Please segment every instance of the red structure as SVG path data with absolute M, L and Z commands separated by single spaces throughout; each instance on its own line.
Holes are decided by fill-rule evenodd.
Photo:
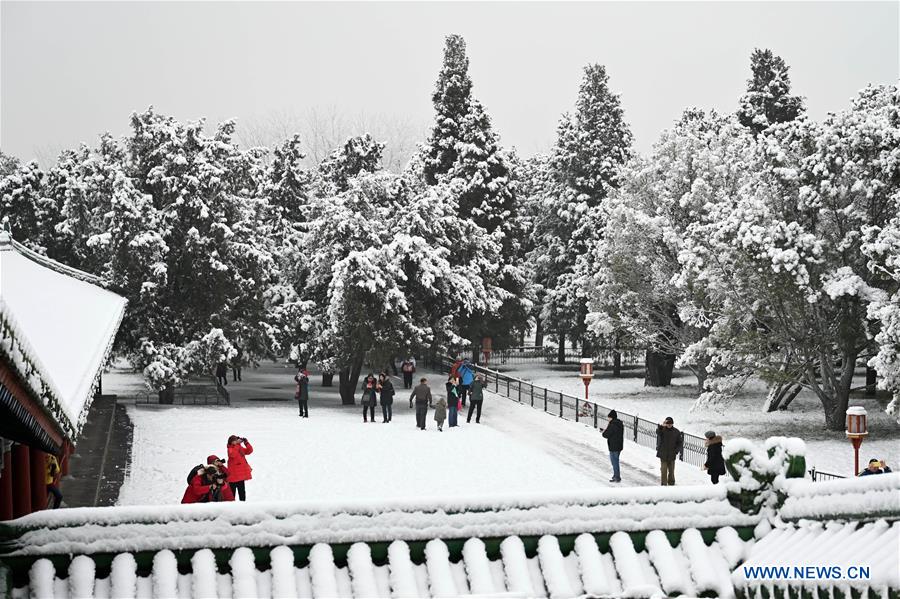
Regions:
M 48 507 L 47 454 L 57 456 L 62 474 L 68 473 L 68 461 L 98 385 L 102 368 L 108 358 L 114 337 L 124 312 L 125 299 L 104 289 L 99 279 L 36 254 L 12 240 L 8 231 L 0 231 L 0 407 L 0 520 L 14 519 Z

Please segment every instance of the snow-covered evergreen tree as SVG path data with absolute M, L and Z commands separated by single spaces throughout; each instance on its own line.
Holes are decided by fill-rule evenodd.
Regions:
M 4 219 L 12 232 L 13 238 L 39 253 L 46 254 L 55 247 L 55 227 L 60 218 L 59 206 L 52 197 L 47 196 L 45 186 L 45 174 L 35 160 L 20 165 L 10 174 L 0 180 L 0 219 Z
M 294 135 L 273 150 L 271 163 L 265 168 L 262 192 L 268 202 L 273 228 L 276 233 L 283 233 L 295 223 L 305 222 L 309 218 L 308 209 L 311 192 L 311 176 L 308 170 L 303 166 L 305 157 L 299 135 Z
M 422 171 L 426 182 L 430 185 L 438 184 L 440 178 L 450 171 L 458 158 L 458 146 L 463 140 L 463 122 L 470 110 L 472 83 L 468 73 L 469 60 L 466 53 L 466 44 L 461 35 L 450 35 L 446 37 L 443 62 L 432 98 L 436 113 L 435 125 L 427 142 Z
M 586 300 L 580 290 L 581 281 L 575 269 L 578 257 L 584 255 L 596 240 L 603 225 L 600 207 L 603 201 L 618 184 L 617 171 L 630 155 L 631 133 L 625 121 L 619 98 L 609 89 L 607 72 L 602 65 L 588 65 L 580 86 L 574 114 L 565 114 L 561 120 L 551 160 L 553 179 L 544 196 L 534 230 L 534 248 L 529 258 L 535 268 L 536 282 L 546 291 L 540 316 L 547 331 L 557 335 L 562 350 L 566 339 L 582 339 L 585 335 Z
M 747 84 L 747 92 L 741 97 L 739 108 L 737 112 L 740 123 L 758 134 L 772 124 L 794 120 L 804 112 L 803 97 L 791 95 L 791 85 L 788 72 L 789 68 L 781 57 L 776 55 L 769 49 L 755 49 L 751 56 L 751 67 L 752 75 Z
M 349 188 L 351 179 L 363 172 L 373 173 L 381 169 L 382 154 L 385 144 L 376 141 L 370 134 L 366 134 L 349 138 L 342 147 L 335 150 L 320 163 L 318 168 L 321 178 L 327 187 L 325 193 L 341 193 Z

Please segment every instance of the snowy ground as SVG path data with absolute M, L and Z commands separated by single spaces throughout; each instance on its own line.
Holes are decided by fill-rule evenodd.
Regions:
M 672 416 L 678 428 L 699 435 L 710 429 L 727 438 L 743 437 L 758 440 L 773 436 L 797 436 L 806 441 L 808 464 L 821 470 L 849 476 L 853 469 L 853 451 L 844 434 L 826 430 L 821 405 L 811 392 L 804 392 L 792 403 L 788 411 L 765 413 L 760 409 L 766 394 L 765 385 L 759 381 L 751 381 L 740 396 L 717 410 L 709 409 L 690 411 L 696 397 L 696 380 L 689 372 L 678 371 L 670 388 L 648 388 L 643 386 L 643 369 L 624 371 L 622 378 L 612 378 L 609 372 L 600 372 L 590 385 L 590 398 L 606 406 L 624 411 L 654 421 L 660 421 L 667 416 Z M 861 405 L 867 409 L 870 434 L 863 444 L 860 455 L 861 467 L 872 457 L 882 458 L 894 469 L 900 468 L 900 427 L 885 413 L 882 402 L 855 394 L 851 398 L 851 405 Z M 556 390 L 583 397 L 584 390 L 576 365 L 560 366 L 534 363 L 502 366 L 503 372 Z M 865 384 L 860 377 L 854 385 Z
M 178 503 L 184 491 L 186 473 L 209 454 L 225 455 L 225 440 L 230 433 L 245 435 L 255 447 L 248 459 L 253 467 L 253 480 L 247 484 L 250 500 L 316 500 L 408 498 L 466 496 L 504 492 L 568 491 L 597 489 L 608 478 L 592 478 L 592 472 L 604 476 L 600 469 L 573 467 L 544 450 L 544 444 L 534 444 L 510 433 L 510 421 L 501 419 L 502 428 L 485 424 L 500 414 L 498 407 L 523 409 L 505 400 L 488 406 L 481 425 L 464 425 L 438 433 L 432 420 L 425 432 L 415 428 L 413 412 L 403 400 L 397 402 L 392 423 L 362 424 L 358 408 L 323 407 L 312 402 L 309 419 L 298 419 L 293 405 L 249 407 L 187 407 L 165 408 L 129 407 L 129 414 L 135 426 L 132 463 L 118 501 L 121 505 Z M 550 420 L 546 415 L 535 413 L 524 416 Z

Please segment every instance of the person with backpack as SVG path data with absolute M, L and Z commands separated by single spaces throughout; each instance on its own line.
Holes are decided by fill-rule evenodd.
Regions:
M 252 469 L 245 457 L 253 452 L 253 448 L 247 439 L 236 435 L 231 435 L 228 440 L 227 448 L 228 456 L 228 467 L 227 481 L 233 493 L 239 497 L 240 501 L 246 501 L 245 483 L 252 478 Z
M 723 440 L 721 436 L 716 435 L 714 431 L 707 431 L 705 434 L 705 444 L 707 451 L 707 458 L 703 468 L 710 476 L 712 484 L 718 484 L 719 477 L 726 474 L 726 468 L 723 456 Z
M 382 372 L 379 377 L 378 389 L 380 393 L 380 400 L 382 408 L 383 418 L 383 423 L 389 423 L 392 418 L 392 410 L 393 398 L 395 393 L 394 388 L 389 376 L 386 372 Z
M 404 385 L 404 389 L 411 389 L 413 381 L 413 376 L 415 372 L 415 365 L 411 358 L 408 358 L 401 363 L 401 370 L 403 375 Z
M 620 471 L 620 454 L 623 449 L 624 443 L 624 424 L 618 418 L 616 410 L 611 410 L 608 414 L 608 425 L 601 435 L 607 439 L 610 462 L 613 470 L 613 475 L 609 482 L 617 483 L 621 482 Z
M 303 369 L 300 369 L 293 379 L 296 381 L 295 397 L 298 402 L 299 417 L 308 418 L 309 383 L 309 376 L 307 371 Z
M 461 407 L 466 408 L 467 401 L 471 386 L 473 384 L 475 375 L 475 370 L 469 359 L 465 359 L 459 367 L 457 374 L 460 380 L 460 391 Z
M 377 382 L 373 374 L 369 373 L 363 382 L 361 387 L 362 391 L 361 403 L 363 407 L 363 413 L 364 423 L 369 422 L 368 414 L 371 413 L 371 422 L 375 423 L 375 407 L 377 403 Z

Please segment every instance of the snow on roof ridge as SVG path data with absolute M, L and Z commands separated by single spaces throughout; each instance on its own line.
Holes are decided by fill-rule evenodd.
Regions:
M 8 251 L 13 249 L 22 255 L 41 265 L 61 274 L 73 277 L 86 282 L 106 288 L 108 284 L 106 280 L 99 276 L 75 268 L 55 260 L 39 253 L 18 242 L 9 235 L 9 233 L 5 233 L 6 238 L 10 242 L 8 246 L 4 243 L 5 239 L 0 235 L 0 251 Z

